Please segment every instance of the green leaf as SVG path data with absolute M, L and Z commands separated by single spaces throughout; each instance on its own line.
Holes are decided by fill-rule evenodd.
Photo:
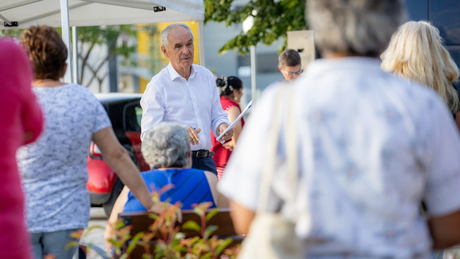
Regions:
M 66 250 L 73 247 L 78 247 L 79 245 L 80 244 L 76 241 L 72 241 L 68 243 L 67 243 L 65 247 Z
M 226 247 L 232 243 L 232 239 L 230 238 L 226 238 L 228 239 L 225 239 L 223 243 L 218 246 L 216 250 L 216 254 L 221 254 Z
M 199 206 L 195 206 L 197 207 L 193 207 L 195 208 L 193 209 L 195 213 L 201 217 L 203 214 L 204 216 L 204 212 Z
M 218 227 L 216 226 L 208 226 L 205 231 L 204 234 L 203 238 L 204 240 L 208 240 L 208 239 L 212 234 L 212 233 L 218 229 Z
M 189 229 L 194 230 L 198 232 L 201 232 L 201 228 L 195 221 L 189 220 L 191 221 L 188 221 L 182 225 L 182 228 L 185 229 Z
M 218 210 L 220 209 L 216 208 L 212 210 L 206 215 L 206 221 L 208 221 L 215 215 L 220 211 Z
M 110 241 L 108 242 L 112 244 L 116 247 L 121 247 L 121 244 L 116 240 L 111 238 L 107 241 Z
M 142 237 L 144 234 L 144 232 L 140 232 L 136 234 L 132 239 L 127 249 L 126 253 L 129 254 L 132 252 L 132 251 L 136 246 L 138 242 Z
M 185 238 L 185 234 L 181 232 L 179 232 L 175 234 L 174 239 L 178 240 L 183 239 Z
M 159 218 L 159 215 L 154 213 L 150 213 L 149 215 L 148 213 L 148 217 L 154 219 L 155 220 Z

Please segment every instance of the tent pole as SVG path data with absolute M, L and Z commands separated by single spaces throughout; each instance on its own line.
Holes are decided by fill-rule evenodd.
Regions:
M 61 15 L 61 19 L 62 37 L 68 51 L 68 56 L 66 61 L 67 65 L 67 68 L 65 76 L 65 83 L 69 83 L 73 82 L 72 77 L 72 69 L 73 65 L 72 62 L 70 38 L 69 12 L 68 0 L 60 0 Z
M 205 66 L 205 62 L 204 45 L 204 22 L 203 20 L 199 20 L 199 44 L 200 60 L 200 64 L 201 66 Z
M 78 28 L 75 26 L 73 26 L 72 29 L 72 56 L 73 72 L 72 70 L 73 76 L 73 83 L 78 84 L 79 84 L 78 79 Z

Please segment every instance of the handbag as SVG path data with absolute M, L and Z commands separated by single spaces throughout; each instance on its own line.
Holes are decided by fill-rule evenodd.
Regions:
M 305 243 L 295 235 L 295 224 L 286 218 L 279 212 L 273 212 L 267 211 L 268 199 L 270 193 L 271 181 L 276 165 L 276 154 L 278 146 L 281 124 L 280 115 L 284 109 L 280 109 L 280 104 L 283 103 L 287 105 L 287 111 L 282 114 L 288 117 L 285 127 L 285 136 L 288 171 L 288 180 L 293 191 L 296 192 L 297 181 L 298 175 L 295 130 L 291 108 L 291 99 L 293 95 L 293 86 L 288 84 L 282 86 L 275 104 L 274 125 L 271 130 L 268 143 L 269 153 L 261 183 L 259 200 L 255 217 L 252 222 L 248 234 L 243 241 L 242 248 L 237 259 L 305 259 L 305 253 L 304 249 Z M 283 201 L 287 203 L 295 202 L 294 200 Z

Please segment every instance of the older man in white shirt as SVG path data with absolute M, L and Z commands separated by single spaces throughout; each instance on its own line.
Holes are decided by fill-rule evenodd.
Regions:
M 217 175 L 215 164 L 212 158 L 213 152 L 208 151 L 212 147 L 210 129 L 218 137 L 230 124 L 227 117 L 227 113 L 222 109 L 213 74 L 207 69 L 201 66 L 193 64 L 194 54 L 194 39 L 192 31 L 186 24 L 178 23 L 168 26 L 162 31 L 161 38 L 162 44 L 161 48 L 162 52 L 170 61 L 169 65 L 152 78 L 145 91 L 140 103 L 143 110 L 141 139 L 143 139 L 145 132 L 154 125 L 164 121 L 170 121 L 180 123 L 189 130 L 192 154 L 192 167 L 213 172 Z M 234 130 L 230 130 L 224 135 L 223 140 L 231 139 Z

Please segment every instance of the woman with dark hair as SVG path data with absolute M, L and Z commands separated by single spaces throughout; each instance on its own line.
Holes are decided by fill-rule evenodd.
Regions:
M 220 100 L 222 107 L 228 114 L 228 118 L 231 123 L 233 123 L 241 113 L 241 109 L 239 105 L 243 92 L 243 83 L 238 77 L 232 76 L 228 77 L 224 76 L 215 80 L 220 96 Z M 234 148 L 244 125 L 244 120 L 243 118 L 235 124 L 233 138 L 223 144 L 216 140 L 216 138 L 213 134 L 211 139 L 213 146 L 210 150 L 216 153 L 213 157 L 215 161 L 219 180 L 221 179 L 224 172 L 225 167 Z
M 36 140 L 43 128 L 43 119 L 41 110 L 31 89 L 32 72 L 25 53 L 15 42 L 7 40 L 0 40 L 0 77 L 2 81 L 1 85 L 0 106 L 0 137 L 0 174 L 3 178 L 0 182 L 0 192 L 2 199 L 0 209 L 0 258 L 6 258 L 27 259 L 31 258 L 30 252 L 24 248 L 28 243 L 28 237 L 24 221 L 24 200 L 16 159 L 16 151 L 22 145 L 28 144 Z
M 87 167 L 88 146 L 92 140 L 100 149 L 106 162 L 118 175 L 125 185 L 129 185 L 144 207 L 151 208 L 153 203 L 148 189 L 126 151 L 117 140 L 106 112 L 100 103 L 88 89 L 80 85 L 63 83 L 58 80 L 65 75 L 66 67 L 67 49 L 58 32 L 49 26 L 32 26 L 24 31 L 21 37 L 21 43 L 27 52 L 35 71 L 32 83 L 33 89 L 44 112 L 45 124 L 43 135 L 36 142 L 20 149 L 17 154 L 18 163 L 21 171 L 26 200 L 27 223 L 29 230 L 35 258 L 41 258 L 47 254 L 53 254 L 58 258 L 72 258 L 76 248 L 66 249 L 66 245 L 73 240 L 70 234 L 86 227 L 89 220 L 90 200 L 86 186 L 88 178 Z

